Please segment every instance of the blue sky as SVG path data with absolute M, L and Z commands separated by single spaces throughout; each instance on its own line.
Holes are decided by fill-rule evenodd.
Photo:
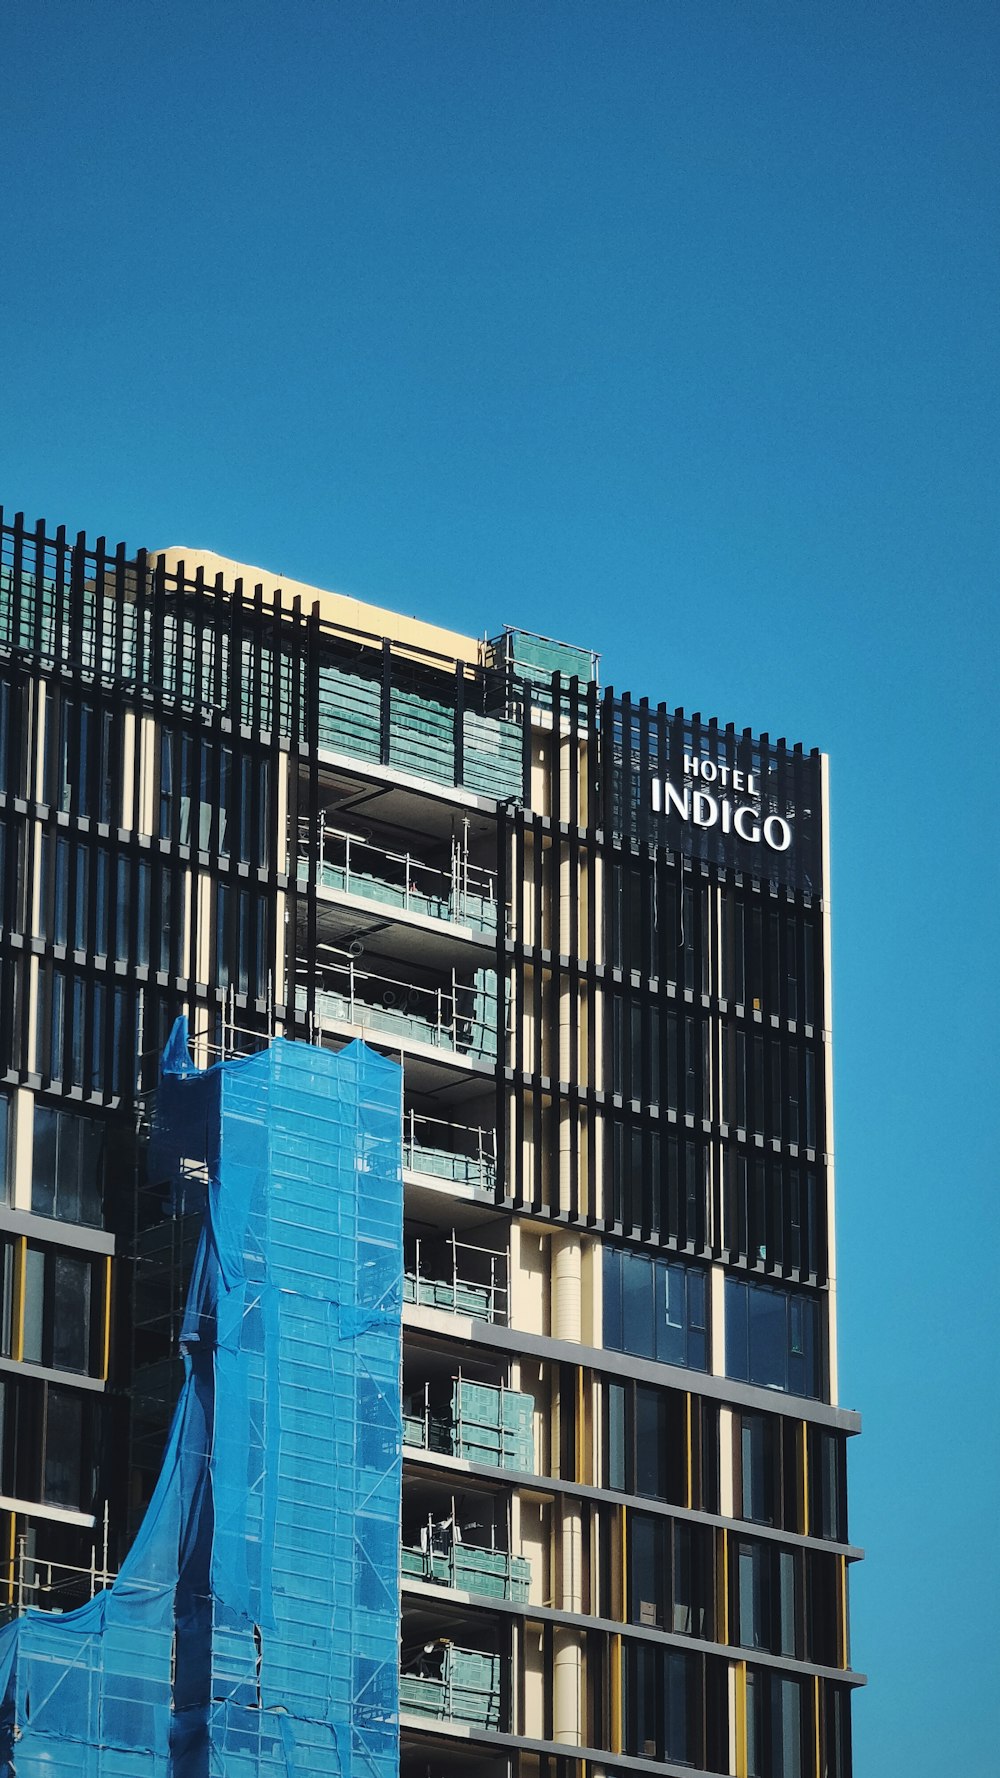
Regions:
M 854 1656 L 872 1682 L 855 1709 L 858 1778 L 988 1778 L 995 1770 L 997 1164 L 985 1106 L 996 1099 L 996 617 L 1000 360 L 1000 21 L 983 0 L 284 0 L 141 4 L 47 0 L 6 11 L 0 31 L 0 501 L 132 545 L 195 544 L 477 633 L 512 621 L 600 648 L 606 682 L 826 749 L 832 755 L 842 1398 L 866 1416 L 853 1456 L 853 1536 L 870 1551 L 853 1589 Z

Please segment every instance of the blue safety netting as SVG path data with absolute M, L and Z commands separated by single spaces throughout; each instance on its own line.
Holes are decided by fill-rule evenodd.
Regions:
M 151 1159 L 186 1211 L 200 1195 L 205 1213 L 182 1337 L 186 1373 L 159 1479 L 139 1535 L 114 1583 L 82 1609 L 65 1615 L 32 1610 L 0 1632 L 0 1778 L 312 1778 L 394 1778 L 398 1770 L 399 1521 L 401 1481 L 400 1377 L 402 1276 L 401 1075 L 398 1067 L 357 1042 L 337 1054 L 280 1040 L 258 1055 L 197 1072 L 190 1061 L 181 1021 L 166 1048 Z

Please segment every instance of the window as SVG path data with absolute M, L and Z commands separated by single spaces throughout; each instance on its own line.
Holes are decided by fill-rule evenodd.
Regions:
M 142 858 L 137 864 L 135 874 L 136 898 L 136 943 L 135 962 L 141 966 L 148 966 L 150 951 L 150 913 L 151 871 L 149 862 Z
M 0 902 L 0 922 L 11 932 L 24 933 L 28 928 L 27 918 L 29 906 L 28 880 L 25 864 L 26 823 L 22 820 L 16 820 L 9 814 L 0 818 L 0 882 L 3 886 Z
M 240 797 L 239 820 L 239 860 L 259 868 L 266 868 L 269 861 L 269 835 L 268 818 L 269 796 L 269 764 L 266 759 L 256 760 L 244 753 L 239 763 Z
M 706 1660 L 699 1655 L 625 1639 L 623 1643 L 623 1742 L 625 1752 L 633 1757 L 720 1769 L 719 1725 L 726 1721 L 721 1663 Z
M 94 1317 L 102 1294 L 100 1279 L 101 1261 L 58 1248 L 30 1243 L 25 1252 L 23 1335 L 23 1356 L 26 1361 L 81 1374 L 96 1374 L 100 1343 Z
M 74 1388 L 50 1384 L 35 1378 L 8 1379 L 2 1389 L 3 1451 L 2 1480 L 5 1491 L 26 1500 L 77 1511 L 92 1511 L 96 1484 L 95 1458 L 101 1405 Z
M 219 882 L 216 888 L 215 978 L 216 984 L 222 990 L 228 989 L 230 982 L 230 973 L 228 955 L 230 947 L 230 904 L 232 897 L 232 892 L 227 884 Z
M 724 887 L 721 904 L 722 995 L 733 1005 L 807 1024 L 816 1023 L 816 995 L 818 927 L 814 914 L 809 910 L 769 901 L 763 906 L 761 896 L 750 891 Z
M 739 1540 L 736 1545 L 736 1564 L 730 1575 L 736 1594 L 732 1615 L 737 1631 L 737 1640 L 741 1646 L 793 1657 L 800 1653 L 799 1629 L 801 1586 L 798 1554 L 777 1545 L 753 1540 Z
M 735 1453 L 735 1494 L 738 1515 L 747 1520 L 798 1533 L 806 1531 L 803 1509 L 803 1423 L 791 1417 L 743 1411 L 737 1418 Z
M 819 1177 L 815 1169 L 781 1161 L 752 1158 L 727 1145 L 723 1152 L 723 1245 L 732 1257 L 755 1265 L 762 1262 L 787 1271 L 824 1277 L 824 1249 Z
M 54 944 L 63 945 L 67 944 L 69 921 L 69 870 L 70 842 L 66 837 L 47 832 L 42 838 L 41 853 L 39 918 L 36 922 L 39 936 L 48 938 Z
M 97 1226 L 102 1223 L 104 1126 L 97 1121 L 35 1103 L 32 1166 L 32 1211 L 39 1215 Z
M 680 1391 L 629 1381 L 606 1384 L 606 1432 L 605 1465 L 606 1485 L 614 1490 L 708 1511 L 718 1509 L 718 1414 L 715 1405 Z
M 629 1515 L 629 1579 L 627 1593 L 629 1621 L 637 1625 L 711 1638 L 714 1634 L 714 1593 L 715 1585 L 712 1538 L 709 1528 L 639 1512 Z
M 708 1367 L 708 1354 L 706 1274 L 702 1269 L 606 1246 L 604 1250 L 604 1340 L 607 1347 L 663 1362 L 702 1370 Z
M 741 1516 L 745 1519 L 767 1524 L 775 1522 L 772 1496 L 773 1442 L 774 1427 L 772 1422 L 761 1415 L 744 1414 L 740 1428 L 741 1490 Z
M 130 954 L 129 927 L 130 923 L 131 875 L 128 858 L 124 855 L 119 855 L 116 862 L 115 903 L 115 956 L 120 960 L 126 960 Z
M 801 1292 L 788 1291 L 731 1277 L 726 1279 L 726 1375 L 767 1388 L 780 1389 L 802 1396 L 816 1397 L 820 1391 L 819 1334 L 818 1302 Z
M 49 1386 L 47 1390 L 44 1442 L 42 1497 L 47 1504 L 70 1508 L 79 1508 L 81 1496 L 81 1456 L 84 1428 L 84 1402 L 81 1396 L 71 1391 Z
M 158 837 L 165 840 L 176 839 L 181 845 L 188 845 L 191 836 L 192 757 L 193 744 L 190 736 L 184 733 L 175 734 L 164 728 L 160 731 Z
M 807 1768 L 803 1752 L 807 1714 L 800 1682 L 774 1673 L 747 1668 L 747 1770 L 750 1778 L 802 1778 Z
M 844 1542 L 847 1537 L 846 1443 L 844 1435 L 815 1426 L 809 1428 L 810 1529 L 814 1535 Z

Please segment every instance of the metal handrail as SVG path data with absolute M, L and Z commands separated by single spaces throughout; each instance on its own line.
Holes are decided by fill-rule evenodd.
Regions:
M 485 1049 L 484 1038 L 496 1035 L 496 1021 L 476 1016 L 476 999 L 487 990 L 459 979 L 458 972 L 451 970 L 449 986 L 427 988 L 359 968 L 354 956 L 332 945 L 318 945 L 314 969 L 318 992 L 335 994 L 347 1003 L 345 1017 L 349 1023 L 366 1022 L 355 1017 L 358 1011 L 394 1022 L 412 1019 L 428 1029 L 428 1042 L 465 1052 Z M 296 979 L 304 986 L 311 977 L 301 968 Z M 406 1006 L 397 1004 L 402 997 Z
M 490 1322 L 506 1323 L 508 1317 L 509 1295 L 507 1265 L 507 1256 L 494 1250 L 459 1241 L 453 1228 L 446 1237 L 451 1259 L 451 1277 L 442 1277 L 434 1271 L 423 1269 L 421 1261 L 424 1243 L 421 1237 L 415 1237 L 412 1250 L 415 1264 L 414 1269 L 407 1269 L 406 1275 L 414 1280 L 417 1301 L 420 1305 L 420 1288 L 422 1283 L 432 1286 L 450 1288 L 452 1297 L 452 1308 L 458 1313 L 459 1288 L 485 1294 L 487 1313 L 480 1318 Z M 479 1255 L 488 1260 L 489 1282 L 460 1272 L 460 1254 Z
M 418 1155 L 421 1150 L 453 1155 L 455 1159 L 469 1162 L 477 1167 L 483 1179 L 496 1170 L 498 1148 L 496 1130 L 477 1126 L 468 1126 L 417 1113 L 411 1108 L 404 1111 L 403 1134 L 403 1166 L 412 1171 L 420 1171 Z M 432 1127 L 447 1132 L 453 1138 L 458 1135 L 472 1139 L 467 1151 L 450 1146 L 443 1147 L 433 1141 L 421 1141 L 417 1131 Z
M 381 885 L 398 893 L 405 911 L 427 912 L 419 903 L 437 903 L 450 918 L 463 919 L 476 912 L 475 904 L 495 911 L 497 872 L 469 862 L 467 840 L 453 838 L 450 868 L 433 867 L 408 850 L 399 853 L 329 823 L 321 811 L 318 827 L 317 869 L 343 872 L 343 890 L 350 894 L 352 882 Z M 356 862 L 359 853 L 372 853 L 375 865 L 396 867 L 403 880 L 394 885 L 375 868 L 363 869 Z M 298 833 L 298 857 L 302 865 L 308 861 L 311 829 L 309 821 L 300 818 Z

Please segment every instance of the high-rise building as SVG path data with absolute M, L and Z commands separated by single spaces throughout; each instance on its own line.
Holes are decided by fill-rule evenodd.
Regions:
M 851 1693 L 846 1446 L 859 1421 L 837 1403 L 827 781 L 820 753 L 600 688 L 594 653 L 508 626 L 484 642 L 199 552 L 129 553 L 0 517 L 0 1024 L 3 1298 L 0 1326 L 0 1594 L 7 1616 L 80 1606 L 120 1570 L 154 1492 L 179 1385 L 195 1227 L 184 1202 L 165 1203 L 147 1147 L 150 1097 L 175 1019 L 186 1016 L 194 1066 L 259 1053 L 280 1037 L 338 1052 L 358 1037 L 401 1068 L 403 1174 L 399 1762 L 402 1778 L 624 1778 L 628 1773 L 726 1773 L 738 1778 L 849 1778 Z M 399 1463 L 398 1436 L 374 1442 L 358 1431 L 358 1463 Z M 384 1749 L 356 1762 L 339 1746 L 344 1777 L 386 1773 Z M 341 1771 L 289 1755 L 288 1771 Z

